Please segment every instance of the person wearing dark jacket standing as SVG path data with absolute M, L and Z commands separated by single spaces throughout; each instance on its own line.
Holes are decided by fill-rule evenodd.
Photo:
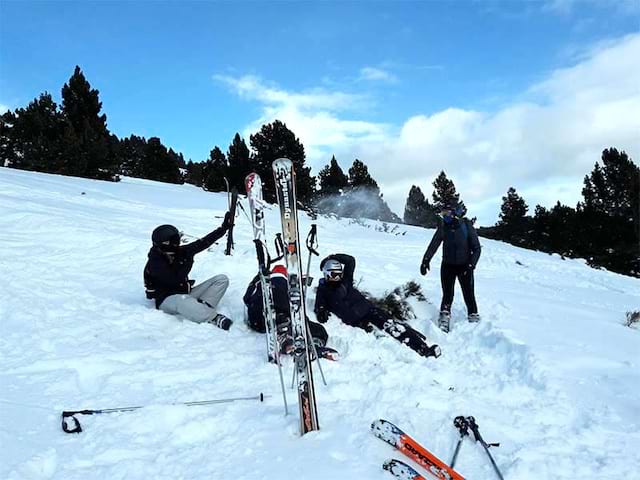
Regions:
M 177 228 L 171 225 L 161 225 L 152 232 L 153 245 L 148 254 L 148 260 L 144 270 L 144 278 L 147 298 L 155 299 L 156 308 L 173 315 L 178 315 L 197 323 L 209 322 L 227 331 L 233 322 L 225 316 L 217 312 L 217 305 L 225 294 L 229 281 L 226 275 L 220 274 L 194 286 L 195 281 L 188 278 L 194 262 L 194 256 L 209 247 L 226 233 L 233 222 L 228 211 L 221 226 L 204 237 L 189 244 L 180 245 L 181 236 Z
M 441 354 L 439 345 L 428 346 L 424 335 L 411 327 L 405 322 L 394 319 L 386 312 L 377 307 L 366 298 L 354 285 L 355 258 L 346 254 L 333 254 L 322 260 L 320 266 L 324 278 L 320 280 L 316 295 L 314 311 L 317 319 L 320 323 L 326 323 L 331 312 L 340 318 L 345 324 L 363 329 L 369 332 L 375 327 L 385 332 L 398 341 L 425 357 L 437 357 Z
M 470 220 L 464 217 L 464 211 L 458 204 L 451 204 L 442 209 L 442 222 L 438 227 L 423 257 L 420 269 L 421 275 L 426 275 L 430 268 L 430 262 L 442 242 L 443 246 L 442 260 L 440 272 L 443 296 L 440 309 L 439 326 L 443 331 L 448 332 L 450 325 L 451 306 L 453 302 L 456 278 L 460 283 L 470 322 L 476 322 L 480 321 L 474 290 L 474 271 L 480 257 L 481 247 L 477 233 Z

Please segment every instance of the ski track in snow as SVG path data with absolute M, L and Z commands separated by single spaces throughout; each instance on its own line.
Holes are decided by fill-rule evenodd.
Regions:
M 502 442 L 492 452 L 506 479 L 640 479 L 640 331 L 623 327 L 624 311 L 640 308 L 640 280 L 588 268 L 581 260 L 566 260 L 481 238 L 483 251 L 475 278 L 482 323 L 469 324 L 457 289 L 450 335 L 442 334 L 434 324 L 440 299 L 439 268 L 420 278 L 417 266 L 433 231 L 400 225 L 401 236 L 375 231 L 376 221 L 358 225 L 348 220 L 317 219 L 321 257 L 341 250 L 357 257 L 356 283 L 377 296 L 413 278 L 421 283 L 429 301 L 412 303 L 418 318 L 410 322 L 444 350 L 440 360 L 422 359 L 390 338 L 378 338 L 329 319 L 330 344 L 342 352 L 340 362 L 322 362 L 329 386 L 322 385 L 318 369 L 314 369 L 321 430 L 299 438 L 296 394 L 288 389 L 290 416 L 284 417 L 276 368 L 265 362 L 265 340 L 243 325 L 242 293 L 257 269 L 249 222 L 241 211 L 236 223 L 234 256 L 224 257 L 224 242 L 197 256 L 192 278 L 201 280 L 218 273 L 230 275 L 231 283 L 220 310 L 236 321 L 230 331 L 184 322 L 155 310 L 143 295 L 142 272 L 153 227 L 171 222 L 191 235 L 202 236 L 220 224 L 226 208 L 226 195 L 208 193 L 191 186 L 176 186 L 134 179 L 111 183 L 0 169 L 0 278 L 1 363 L 0 430 L 0 479 L 262 479 L 285 478 L 311 479 L 392 478 L 379 467 L 386 458 L 403 457 L 368 432 L 371 421 L 382 417 L 395 423 L 448 463 L 458 436 L 451 423 L 456 415 L 475 415 L 485 440 Z M 495 478 L 480 445 L 465 441 L 456 468 L 470 480 Z M 60 431 L 60 411 L 121 406 L 150 405 L 134 412 L 79 417 L 85 431 L 77 436 Z M 170 405 L 178 402 L 256 395 L 261 392 L 271 395 L 263 404 L 256 401 L 193 407 Z M 275 207 L 267 215 L 267 232 L 272 238 L 280 223 Z M 301 237 L 305 236 L 311 220 L 301 217 Z M 292 367 L 285 361 L 285 383 L 290 385 Z M 312 274 L 318 278 L 318 257 L 313 257 Z

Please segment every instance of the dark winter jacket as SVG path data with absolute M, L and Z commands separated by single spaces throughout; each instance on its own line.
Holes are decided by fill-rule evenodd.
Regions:
M 247 318 L 249 326 L 254 330 L 263 333 L 266 331 L 265 326 L 265 319 L 263 311 L 263 298 L 262 287 L 259 274 L 250 283 L 244 295 L 243 300 L 247 308 Z M 275 274 L 271 274 L 270 278 L 272 297 L 274 303 L 276 315 L 276 322 L 287 321 L 290 314 L 289 296 L 286 277 Z
M 429 262 L 435 254 L 441 243 L 443 243 L 443 248 L 442 263 L 450 265 L 469 265 L 475 268 L 480 256 L 481 248 L 477 233 L 469 220 L 465 218 L 459 219 L 456 218 L 449 224 L 442 222 L 438 227 L 424 255 L 423 259 Z
M 345 323 L 353 326 L 357 326 L 361 323 L 362 319 L 370 313 L 374 306 L 363 294 L 354 287 L 353 280 L 356 262 L 354 257 L 344 254 L 335 254 L 326 258 L 321 265 L 328 259 L 335 259 L 344 265 L 343 278 L 340 282 L 331 282 L 321 278 L 317 291 L 314 311 L 318 314 L 322 310 L 326 310 L 336 315 Z
M 171 255 L 154 246 L 150 250 L 148 254 L 148 260 L 144 270 L 144 280 L 147 291 L 153 291 L 157 309 L 169 295 L 189 293 L 192 283 L 187 277 L 192 268 L 195 255 L 208 248 L 225 234 L 226 228 L 220 227 L 199 240 L 185 245 L 179 246 L 175 254 Z

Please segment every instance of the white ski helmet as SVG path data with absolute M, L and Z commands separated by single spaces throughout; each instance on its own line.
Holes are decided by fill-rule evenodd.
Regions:
M 341 281 L 343 277 L 343 265 L 337 260 L 333 259 L 329 259 L 323 264 L 322 269 L 323 275 L 326 281 L 330 281 L 334 282 Z

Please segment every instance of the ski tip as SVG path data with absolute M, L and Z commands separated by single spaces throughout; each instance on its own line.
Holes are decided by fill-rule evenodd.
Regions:
M 395 459 L 391 459 L 384 462 L 382 466 L 383 469 L 390 472 L 392 474 L 397 478 L 403 480 L 425 480 L 425 478 L 417 472 L 414 468 L 403 462 L 399 460 Z
M 381 419 L 375 419 L 371 424 L 371 430 L 375 431 L 380 429 L 385 423 L 389 423 L 385 420 Z
M 282 167 L 289 167 L 292 165 L 292 161 L 290 159 L 282 157 L 275 160 L 272 163 L 273 168 Z

